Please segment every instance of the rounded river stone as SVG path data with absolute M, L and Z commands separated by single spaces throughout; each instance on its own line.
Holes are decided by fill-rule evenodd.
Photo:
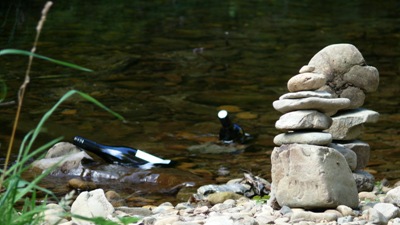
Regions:
M 323 130 L 327 129 L 331 126 L 332 122 L 332 118 L 325 114 L 315 110 L 298 110 L 296 111 L 288 112 L 280 117 L 278 121 L 276 121 L 275 126 L 277 129 L 284 130 L 291 130 L 310 129 Z
M 311 90 L 315 90 L 323 86 L 326 82 L 326 78 L 323 74 L 311 73 L 302 73 L 292 77 L 287 83 L 287 87 L 290 92 L 304 91 Z

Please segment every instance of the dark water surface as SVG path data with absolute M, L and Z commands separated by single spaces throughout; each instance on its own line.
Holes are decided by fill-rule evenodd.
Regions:
M 16 147 L 28 131 L 34 128 L 44 113 L 50 109 L 65 92 L 74 89 L 88 93 L 125 117 L 130 123 L 123 123 L 92 104 L 75 96 L 63 104 L 47 123 L 36 144 L 38 146 L 61 135 L 68 142 L 77 134 L 106 144 L 132 146 L 163 157 L 192 163 L 182 174 L 191 173 L 201 178 L 202 183 L 214 182 L 222 177 L 217 171 L 225 167 L 230 173 L 225 179 L 240 177 L 242 168 L 270 180 L 270 155 L 274 145 L 271 139 L 280 132 L 273 127 L 280 114 L 273 109 L 272 102 L 287 91 L 286 82 L 322 48 L 334 43 L 350 43 L 358 47 L 369 65 L 375 66 L 380 71 L 380 84 L 377 92 L 368 94 L 364 107 L 377 111 L 382 115 L 377 124 L 366 124 L 365 133 L 360 139 L 370 144 L 372 151 L 368 170 L 378 179 L 387 178 L 393 183 L 400 179 L 400 137 L 399 133 L 400 79 L 400 3 L 396 1 L 280 1 L 246 0 L 216 1 L 212 0 L 190 1 L 169 0 L 141 1 L 124 0 L 116 1 L 71 0 L 67 1 L 55 1 L 41 35 L 37 53 L 58 59 L 71 62 L 93 69 L 94 73 L 84 73 L 35 59 L 32 68 L 32 79 L 26 94 L 17 136 Z M 1 1 L 0 49 L 13 48 L 30 50 L 35 34 L 35 29 L 44 1 L 7 1 Z M 220 125 L 215 114 L 222 105 L 227 105 L 234 110 L 232 118 L 248 132 L 257 136 L 252 149 L 241 154 L 229 155 L 192 154 L 186 149 L 190 146 L 216 140 Z M 4 80 L 8 87 L 7 101 L 16 100 L 16 93 L 23 80 L 28 58 L 20 56 L 1 56 L 0 61 L 0 78 Z M 0 106 L 0 156 L 4 157 L 12 127 L 16 106 Z M 104 184 L 107 188 L 144 196 L 150 188 L 155 194 L 146 197 L 162 201 L 166 199 L 164 193 L 158 194 L 157 188 L 137 184 L 133 187 L 123 183 L 119 185 Z M 66 191 L 66 181 L 54 180 L 47 183 L 50 188 L 61 193 Z

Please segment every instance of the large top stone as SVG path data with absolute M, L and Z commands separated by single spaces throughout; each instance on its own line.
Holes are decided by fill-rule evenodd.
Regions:
M 334 44 L 326 47 L 320 51 L 309 61 L 309 65 L 316 67 L 313 72 L 325 74 L 328 82 L 334 82 L 330 85 L 336 85 L 338 89 L 347 83 L 351 83 L 355 86 L 359 87 L 367 92 L 375 91 L 377 89 L 379 82 L 379 74 L 376 68 L 371 66 L 367 66 L 363 56 L 355 46 L 350 44 Z
M 366 65 L 366 63 L 362 55 L 354 45 L 348 44 L 334 44 L 326 47 L 313 56 L 308 65 L 315 68 L 313 73 L 325 74 L 327 80 L 325 85 L 318 90 L 330 91 L 338 97 L 348 98 L 355 102 L 348 107 L 348 110 L 362 106 L 365 97 L 357 89 L 367 93 L 372 92 L 377 90 L 379 83 L 379 72 L 375 67 Z M 346 90 L 350 88 L 352 90 Z

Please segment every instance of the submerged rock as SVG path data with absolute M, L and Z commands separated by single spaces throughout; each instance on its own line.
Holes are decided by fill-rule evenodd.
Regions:
M 235 144 L 228 144 L 216 143 L 208 142 L 206 143 L 197 145 L 193 145 L 189 147 L 188 148 L 189 153 L 190 152 L 208 154 L 213 154 L 232 153 L 239 153 L 245 151 L 245 150 L 248 146 L 247 145 Z
M 86 152 L 78 150 L 73 144 L 63 142 L 57 144 L 50 149 L 46 156 L 53 157 L 35 161 L 32 165 L 33 168 L 40 170 L 48 169 L 54 166 L 54 170 L 45 179 L 51 182 L 50 186 L 52 185 L 59 186 L 61 185 L 69 188 L 81 190 L 92 190 L 98 188 L 109 188 L 125 193 L 133 188 L 136 192 L 146 192 L 150 194 L 155 193 L 169 195 L 175 195 L 183 188 L 199 186 L 205 183 L 207 179 L 190 172 L 176 168 L 166 168 L 154 167 L 146 169 L 141 168 L 129 167 L 113 164 L 100 164 L 90 160 L 89 163 L 82 161 L 85 159 L 92 159 Z M 116 181 L 119 185 L 115 186 Z M 132 185 L 135 185 L 134 189 Z
M 68 184 L 71 188 L 81 190 L 92 190 L 97 188 L 97 186 L 94 182 L 86 181 L 83 180 L 78 178 L 73 178 L 68 181 Z
M 90 156 L 85 152 L 80 150 L 74 145 L 70 143 L 66 142 L 61 142 L 56 144 L 51 148 L 48 151 L 46 155 L 43 159 L 37 160 L 32 163 L 32 167 L 35 169 L 43 170 L 47 169 L 52 168 L 54 169 L 53 174 L 62 173 L 67 174 L 71 171 L 74 170 L 81 174 L 82 170 L 82 160 L 86 159 L 89 160 L 93 160 L 91 156 Z

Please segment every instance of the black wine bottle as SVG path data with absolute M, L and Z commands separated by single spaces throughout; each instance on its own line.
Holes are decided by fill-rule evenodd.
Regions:
M 218 117 L 220 121 L 222 126 L 219 133 L 219 140 L 223 142 L 224 143 L 235 143 L 233 142 L 240 143 L 244 143 L 246 140 L 246 135 L 247 135 L 241 127 L 237 124 L 232 122 L 229 117 L 228 112 L 225 110 L 220 110 L 218 113 Z
M 151 164 L 169 164 L 172 160 L 165 160 L 145 152 L 141 150 L 123 146 L 111 146 L 103 145 L 76 135 L 73 140 L 73 144 L 83 149 L 91 152 L 97 155 L 104 160 L 109 163 L 131 166 L 138 166 L 150 163 Z

